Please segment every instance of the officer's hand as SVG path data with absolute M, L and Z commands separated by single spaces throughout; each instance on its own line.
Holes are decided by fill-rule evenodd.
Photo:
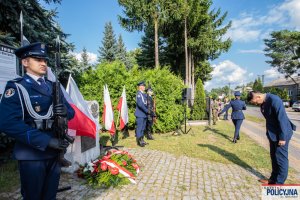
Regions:
M 280 146 L 284 146 L 286 142 L 287 141 L 281 140 L 279 140 L 278 145 Z
M 55 149 L 60 150 L 64 150 L 69 146 L 69 142 L 68 142 L 65 140 L 60 140 L 56 138 L 51 138 L 48 145 L 49 147 Z
M 66 106 L 62 104 L 57 104 L 59 105 L 55 105 L 53 108 L 53 111 L 54 115 L 62 116 L 63 117 L 67 116 L 67 110 Z

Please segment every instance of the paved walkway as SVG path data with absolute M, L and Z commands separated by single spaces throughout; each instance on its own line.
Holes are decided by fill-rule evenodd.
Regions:
M 224 164 L 181 156 L 177 158 L 173 155 L 165 152 L 151 150 L 140 148 L 127 150 L 133 154 L 142 167 L 140 175 L 138 176 L 136 185 L 132 184 L 126 185 L 120 188 L 111 188 L 106 190 L 102 189 L 94 189 L 84 184 L 84 180 L 78 178 L 73 174 L 63 174 L 60 186 L 72 185 L 72 189 L 58 194 L 58 199 L 62 200 L 65 199 L 79 200 L 84 199 L 105 199 L 109 200 L 122 199 L 172 199 L 227 199 L 233 200 L 236 199 L 260 199 L 261 191 L 260 185 L 257 181 L 258 177 L 255 172 L 233 164 Z M 19 190 L 9 194 L 0 194 L 0 199 L 7 199 L 12 200 L 21 198 Z

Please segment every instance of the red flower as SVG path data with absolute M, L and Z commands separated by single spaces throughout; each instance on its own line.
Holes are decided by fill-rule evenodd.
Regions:
M 122 163 L 125 167 L 127 164 L 128 163 L 124 160 L 123 159 Z
M 132 163 L 132 166 L 136 169 L 140 168 L 139 167 L 136 163 Z
M 102 162 L 101 165 L 101 169 L 102 171 L 106 171 L 107 169 L 107 164 L 104 162 Z
M 117 168 L 110 168 L 110 171 L 112 175 L 117 175 L 119 173 L 119 169 Z
M 103 158 L 101 159 L 105 160 L 109 159 L 109 156 L 103 156 Z
M 132 162 L 136 163 L 136 160 L 134 159 L 132 159 Z

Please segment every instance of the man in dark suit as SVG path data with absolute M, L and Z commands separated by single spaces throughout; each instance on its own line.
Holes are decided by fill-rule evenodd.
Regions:
M 238 91 L 237 90 L 234 94 L 235 96 L 235 100 L 230 101 L 219 114 L 220 115 L 225 112 L 227 112 L 229 108 L 232 108 L 231 118 L 234 124 L 235 128 L 234 136 L 233 139 L 233 143 L 236 143 L 240 138 L 239 131 L 240 133 L 240 128 L 242 123 L 245 118 L 243 113 L 242 110 L 246 110 L 246 105 L 244 101 L 240 100 L 241 93 Z
M 283 184 L 287 178 L 288 172 L 288 145 L 293 133 L 296 129 L 296 126 L 291 122 L 287 116 L 282 100 L 277 96 L 269 93 L 253 92 L 255 91 L 249 93 L 247 98 L 249 102 L 258 105 L 260 105 L 262 113 L 266 120 L 266 132 L 270 145 L 270 153 L 272 164 L 272 172 L 270 178 L 267 180 L 259 180 L 263 183 L 274 184 Z
M 21 59 L 22 64 L 26 71 L 24 76 L 7 82 L 5 90 L 0 103 L 0 132 L 3 132 L 16 140 L 14 151 L 14 156 L 18 161 L 21 185 L 21 192 L 24 200 L 56 199 L 56 195 L 59 183 L 61 169 L 61 164 L 59 161 L 59 153 L 65 150 L 69 145 L 67 141 L 56 139 L 51 126 L 53 120 L 53 114 L 71 119 L 74 115 L 74 111 L 64 98 L 62 97 L 63 104 L 59 104 L 53 107 L 52 82 L 48 80 L 44 77 L 47 71 L 47 62 L 48 58 L 45 44 L 39 43 L 34 43 L 20 48 L 15 51 L 16 56 Z
M 145 90 L 145 85 L 146 85 L 144 81 L 142 81 L 137 84 L 138 88 L 138 90 L 136 96 L 136 108 L 135 112 L 136 120 L 136 136 L 137 144 L 142 147 L 144 147 L 146 144 L 143 138 L 144 138 L 144 133 L 146 126 L 147 116 L 148 112 L 147 105 L 147 98 L 144 92 Z

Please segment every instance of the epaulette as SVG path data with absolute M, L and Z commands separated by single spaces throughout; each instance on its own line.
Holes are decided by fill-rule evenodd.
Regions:
M 9 80 L 13 82 L 18 82 L 24 79 L 22 78 L 24 77 L 18 77 L 12 80 Z

